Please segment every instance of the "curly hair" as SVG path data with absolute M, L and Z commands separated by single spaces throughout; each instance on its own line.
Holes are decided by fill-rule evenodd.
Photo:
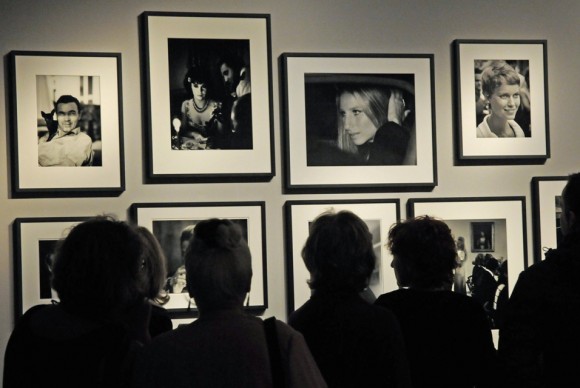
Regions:
M 302 256 L 311 277 L 309 284 L 310 288 L 314 290 L 322 289 L 334 291 L 342 290 L 356 292 L 362 291 L 368 284 L 370 276 L 375 267 L 376 259 L 372 243 L 372 235 L 364 221 L 350 211 L 341 211 L 337 213 L 329 211 L 318 216 L 311 226 L 310 234 L 302 250 Z
M 389 231 L 387 245 L 396 260 L 400 260 L 406 273 L 404 284 L 399 285 L 427 289 L 451 286 L 453 277 L 453 270 L 457 265 L 456 257 L 457 257 L 456 245 L 450 229 L 443 221 L 427 216 L 421 216 L 394 224 Z
M 136 305 L 149 295 L 150 278 L 143 269 L 145 264 L 144 245 L 140 236 L 134 227 L 108 216 L 100 216 L 81 223 L 73 228 L 65 239 L 58 243 L 53 270 L 52 285 L 57 292 L 63 308 L 72 313 L 101 320 L 111 319 Z
M 250 291 L 252 274 L 251 255 L 249 248 L 242 234 L 240 226 L 227 219 L 208 219 L 196 224 L 192 239 L 185 254 L 186 280 L 189 293 L 195 300 L 198 307 L 203 311 L 216 310 L 242 306 L 245 295 Z

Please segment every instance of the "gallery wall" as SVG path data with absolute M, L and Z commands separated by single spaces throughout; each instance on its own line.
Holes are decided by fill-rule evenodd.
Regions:
M 166 1 L 133 0 L 115 1 L 84 1 L 0 0 L 0 51 L 4 60 L 4 71 L 0 76 L 0 128 L 0 353 L 3 353 L 14 323 L 14 297 L 12 223 L 18 217 L 90 216 L 105 213 L 112 213 L 125 220 L 130 204 L 140 202 L 201 202 L 266 201 L 268 305 L 265 315 L 286 319 L 283 204 L 288 200 L 328 200 L 396 198 L 401 200 L 401 216 L 405 218 L 405 204 L 408 198 L 449 197 L 521 196 L 526 198 L 528 261 L 532 262 L 533 252 L 530 183 L 533 176 L 563 175 L 580 170 L 578 104 L 580 56 L 578 16 L 580 12 L 580 1 L 560 0 L 550 3 L 549 7 L 541 0 L 486 1 L 444 0 L 411 0 L 404 2 L 392 0 L 319 0 L 256 0 L 244 2 L 226 0 Z M 166 184 L 144 184 L 141 64 L 139 50 L 138 17 L 144 11 L 251 13 L 271 13 L 273 109 L 275 166 L 276 174 L 272 181 L 255 183 Z M 347 53 L 434 53 L 435 115 L 438 184 L 431 192 L 344 193 L 339 191 L 326 194 L 283 194 L 282 129 L 278 59 L 283 52 Z M 10 158 L 8 106 L 7 55 L 11 50 L 118 52 L 122 54 L 123 121 L 125 150 L 126 190 L 119 197 L 89 198 L 13 199 L 10 193 Z M 451 42 L 455 39 L 546 39 L 548 43 L 548 91 L 551 156 L 543 165 L 458 166 L 454 164 L 452 68 Z

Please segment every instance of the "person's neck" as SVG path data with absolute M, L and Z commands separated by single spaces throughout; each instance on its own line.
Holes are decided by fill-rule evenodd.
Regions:
M 488 118 L 488 125 L 491 131 L 492 132 L 499 137 L 507 137 L 512 136 L 513 132 L 506 119 L 498 117 L 498 116 L 492 113 Z

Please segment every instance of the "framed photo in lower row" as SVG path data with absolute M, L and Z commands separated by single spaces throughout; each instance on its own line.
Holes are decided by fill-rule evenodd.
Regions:
M 77 224 L 88 219 L 88 217 L 60 217 L 55 218 L 16 218 L 13 223 L 14 271 L 15 317 L 19 317 L 30 308 L 39 304 L 47 304 L 58 298 L 50 283 L 52 265 L 56 243 L 67 236 L 69 230 Z
M 400 219 L 400 210 L 399 199 L 392 200 L 376 200 L 328 201 L 288 201 L 284 204 L 286 232 L 286 252 L 288 313 L 292 312 L 306 302 L 310 297 L 311 291 L 307 283 L 310 276 L 301 256 L 301 251 L 308 237 L 310 226 L 317 216 L 327 211 L 338 211 L 346 210 L 351 211 L 364 220 L 373 236 L 373 244 L 377 260 L 375 269 L 371 277 L 369 287 L 365 293 L 371 297 L 377 297 L 381 294 L 397 289 L 397 283 L 391 265 L 392 257 L 386 247 L 386 240 L 389 228 Z
M 497 297 L 502 289 L 507 289 L 507 296 L 511 293 L 519 275 L 527 266 L 527 251 L 525 197 L 491 197 L 487 198 L 444 198 L 410 199 L 407 204 L 407 214 L 411 217 L 426 215 L 441 219 L 449 226 L 456 241 L 459 260 L 454 276 L 453 291 L 468 295 L 480 302 L 488 314 L 492 327 L 497 328 L 498 317 L 494 308 L 498 302 Z M 493 249 L 474 249 L 470 251 L 465 248 L 478 246 L 493 247 Z M 486 243 L 478 241 L 483 237 L 490 242 Z M 493 236 L 485 234 L 493 229 Z M 474 228 L 474 224 L 480 226 L 479 230 Z M 474 230 L 484 233 L 475 234 Z
M 12 193 L 14 197 L 69 197 L 92 196 L 117 196 L 125 190 L 122 117 L 121 53 L 56 52 L 12 51 L 9 56 L 11 97 Z
M 137 224 L 150 230 L 159 242 L 168 262 L 168 276 L 165 289 L 169 295 L 169 300 L 164 306 L 173 318 L 194 317 L 197 313 L 195 302 L 189 295 L 186 286 L 186 273 L 184 259 L 184 254 L 196 223 L 203 220 L 212 218 L 229 219 L 240 226 L 248 243 L 252 256 L 252 264 L 253 274 L 250 292 L 244 302 L 246 309 L 259 312 L 267 309 L 266 248 L 265 225 L 265 202 L 234 202 L 230 203 L 136 203 L 131 205 L 130 211 L 132 220 Z
M 436 176 L 433 55 L 427 54 L 398 55 L 360 54 L 328 54 L 284 53 L 281 57 L 285 104 L 285 182 L 287 191 L 325 191 L 338 188 L 343 191 L 392 191 L 402 187 L 421 187 L 426 191 L 437 184 Z
M 534 239 L 534 258 L 536 262 L 540 261 L 544 259 L 544 253 L 550 248 L 556 248 L 562 237 L 562 233 L 560 227 L 560 215 L 562 211 L 561 202 L 562 200 L 561 195 L 568 179 L 566 176 L 546 176 L 544 177 L 533 177 L 531 182 L 533 207 L 532 206 Z

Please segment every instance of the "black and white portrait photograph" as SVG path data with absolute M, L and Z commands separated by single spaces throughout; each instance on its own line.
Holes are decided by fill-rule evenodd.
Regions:
M 529 80 L 529 60 L 511 60 L 495 59 L 493 60 L 474 60 L 474 67 L 476 110 L 476 137 L 481 138 L 496 138 L 531 137 L 531 124 L 530 117 L 531 111 Z
M 305 90 L 307 165 L 312 166 L 405 165 L 416 165 L 416 152 L 414 84 L 414 74 L 305 74 Z
M 290 313 L 295 307 L 300 306 L 310 298 L 311 292 L 308 283 L 310 276 L 301 256 L 301 251 L 310 233 L 311 225 L 318 216 L 326 212 L 338 212 L 345 210 L 352 212 L 363 220 L 371 233 L 374 252 L 376 258 L 375 267 L 370 277 L 368 286 L 361 295 L 365 300 L 372 302 L 381 294 L 396 289 L 396 279 L 391 265 L 392 257 L 386 246 L 386 239 L 390 226 L 399 219 L 399 204 L 398 200 L 354 200 L 350 201 L 287 201 L 285 205 L 285 221 L 287 225 L 287 250 L 286 257 L 287 265 L 288 309 Z
M 191 318 L 197 316 L 198 311 L 194 300 L 190 297 L 187 287 L 187 273 L 185 263 L 185 254 L 191 240 L 194 236 L 196 224 L 203 220 L 216 218 L 229 220 L 239 226 L 251 252 L 252 270 L 251 288 L 244 301 L 244 309 L 260 312 L 267 308 L 268 299 L 267 290 L 266 253 L 265 202 L 229 202 L 227 203 L 133 203 L 130 208 L 130 216 L 136 224 L 149 230 L 158 241 L 167 261 L 167 276 L 164 287 L 167 297 L 163 305 L 173 319 Z
M 266 181 L 272 179 L 274 167 L 272 136 L 273 132 L 271 66 L 270 20 L 269 14 L 235 14 L 168 12 L 147 12 L 141 14 L 143 50 L 142 63 L 144 69 L 146 130 L 145 149 L 147 178 L 152 182 L 162 183 L 211 181 L 218 182 L 234 179 L 241 181 Z
M 534 164 L 542 163 L 550 156 L 549 139 L 547 64 L 547 44 L 545 40 L 460 40 L 453 41 L 455 68 L 456 134 L 458 160 L 475 165 L 493 159 L 496 164 Z
M 100 77 L 91 75 L 81 76 L 68 76 L 36 75 L 37 88 L 38 154 L 38 164 L 43 167 L 58 166 L 102 166 L 102 149 L 100 107 Z
M 252 149 L 252 110 L 250 54 L 250 40 L 220 39 L 182 39 L 170 38 L 168 42 L 171 116 L 168 121 L 172 142 L 172 150 L 243 149 Z
M 15 183 L 12 187 L 13 195 L 20 198 L 45 197 L 118 196 L 125 190 L 122 108 L 121 54 L 117 53 L 12 51 L 9 55 L 11 93 L 12 135 L 11 163 Z
M 286 185 L 287 191 L 322 190 L 336 188 L 353 192 L 367 190 L 380 190 L 388 187 L 405 186 L 433 186 L 436 180 L 434 165 L 435 150 L 434 143 L 433 59 L 432 55 L 348 54 L 283 53 L 281 57 L 281 76 L 284 84 Z

